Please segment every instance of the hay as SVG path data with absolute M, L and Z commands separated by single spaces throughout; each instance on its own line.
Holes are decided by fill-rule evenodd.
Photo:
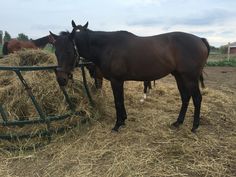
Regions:
M 176 118 L 180 108 L 180 100 L 176 85 L 169 77 L 157 82 L 157 86 L 153 89 L 151 94 L 142 105 L 139 101 L 142 96 L 142 83 L 136 82 L 129 82 L 125 83 L 125 102 L 128 115 L 127 126 L 118 133 L 114 134 L 110 131 L 115 122 L 115 113 L 112 93 L 108 82 L 104 82 L 104 86 L 102 90 L 95 99 L 99 104 L 99 111 L 95 113 L 98 119 L 93 119 L 92 124 L 87 124 L 79 127 L 65 134 L 54 136 L 52 143 L 41 149 L 30 152 L 21 151 L 17 153 L 11 153 L 2 150 L 3 154 L 0 157 L 0 176 L 39 176 L 74 176 L 95 177 L 99 176 L 104 177 L 129 176 L 136 177 L 143 176 L 147 177 L 154 176 L 210 176 L 214 177 L 229 176 L 227 177 L 235 176 L 236 162 L 236 138 L 235 129 L 236 123 L 235 96 L 235 90 L 228 88 L 227 93 L 210 87 L 203 91 L 203 97 L 201 123 L 199 130 L 196 134 L 191 133 L 193 108 L 191 101 L 184 125 L 177 130 L 170 129 L 170 125 Z
M 30 72 L 21 72 L 26 81 L 32 89 L 32 91 L 37 100 L 46 116 L 53 115 L 59 115 L 64 114 L 70 110 L 65 100 L 63 93 L 61 92 L 56 80 L 54 71 L 34 71 Z M 1 84 L 0 93 L 0 99 L 2 104 L 8 115 L 10 120 L 14 120 L 34 119 L 39 116 L 33 104 L 21 82 L 15 73 L 11 71 L 0 71 Z M 54 54 L 45 51 L 39 50 L 28 50 L 24 51 L 21 51 L 7 56 L 0 60 L 0 65 L 7 66 L 41 66 L 56 65 L 56 59 Z M 79 70 L 75 71 L 76 76 L 74 83 L 69 83 L 68 89 L 68 94 L 71 95 L 72 102 L 76 105 L 77 109 L 83 111 L 87 117 L 91 117 L 92 113 L 87 99 L 83 91 L 82 79 L 81 74 Z M 27 125 L 26 128 L 21 128 L 20 132 L 31 131 L 36 131 L 31 129 L 29 129 Z M 0 131 L 6 133 L 6 128 L 2 127 Z M 12 129 L 8 129 L 8 131 L 14 131 Z

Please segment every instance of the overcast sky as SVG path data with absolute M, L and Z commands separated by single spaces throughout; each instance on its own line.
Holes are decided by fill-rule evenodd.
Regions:
M 23 33 L 34 39 L 49 34 L 49 30 L 55 33 L 65 30 L 71 30 L 71 20 L 74 19 L 76 23 L 84 24 L 89 20 L 89 29 L 94 30 L 107 31 L 126 30 L 138 35 L 143 36 L 154 35 L 174 31 L 182 31 L 194 34 L 208 39 L 210 44 L 218 47 L 227 43 L 236 41 L 236 0 L 7 0 L 1 1 L 0 18 L 0 30 L 5 30 L 9 32 L 12 37 L 16 37 L 19 33 Z

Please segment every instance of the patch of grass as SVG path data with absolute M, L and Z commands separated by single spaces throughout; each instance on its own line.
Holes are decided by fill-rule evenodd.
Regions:
M 227 66 L 236 67 L 236 57 L 233 57 L 228 60 L 226 59 L 218 61 L 209 61 L 207 62 L 207 66 Z
M 52 53 L 56 52 L 55 51 L 55 49 L 51 44 L 47 44 L 44 48 L 44 50 L 48 51 Z

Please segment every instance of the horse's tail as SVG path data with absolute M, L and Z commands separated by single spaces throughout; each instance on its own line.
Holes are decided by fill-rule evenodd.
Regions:
M 201 39 L 207 48 L 208 52 L 208 57 L 210 53 L 210 45 L 206 38 L 201 38 Z M 204 80 L 203 75 L 203 71 L 200 75 L 199 80 L 201 84 L 201 87 L 204 88 L 205 88 Z
M 3 55 L 8 55 L 9 54 L 8 47 L 8 42 L 4 42 L 2 50 Z
M 201 39 L 206 46 L 208 50 L 208 55 L 209 57 L 210 50 L 210 46 L 206 38 L 201 38 Z

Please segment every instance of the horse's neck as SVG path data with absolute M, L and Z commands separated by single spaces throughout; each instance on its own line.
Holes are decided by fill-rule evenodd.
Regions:
M 86 59 L 94 62 L 94 58 L 95 60 L 93 53 L 91 53 L 90 37 L 89 33 L 91 32 L 87 31 L 82 31 L 84 32 L 80 32 L 76 34 L 75 42 L 78 49 L 79 53 L 80 56 Z
M 41 48 L 45 47 L 46 44 L 49 43 L 49 38 L 50 37 L 46 36 L 41 38 L 33 40 L 32 41 L 35 45 L 36 46 Z
M 109 38 L 109 35 L 106 34 L 106 32 L 102 32 L 86 31 L 87 32 L 83 32 L 77 36 L 78 48 L 80 49 L 79 54 L 83 57 L 95 63 L 95 64 L 99 64 L 103 53 L 106 48 L 107 47 L 109 46 L 109 42 L 107 42 Z

